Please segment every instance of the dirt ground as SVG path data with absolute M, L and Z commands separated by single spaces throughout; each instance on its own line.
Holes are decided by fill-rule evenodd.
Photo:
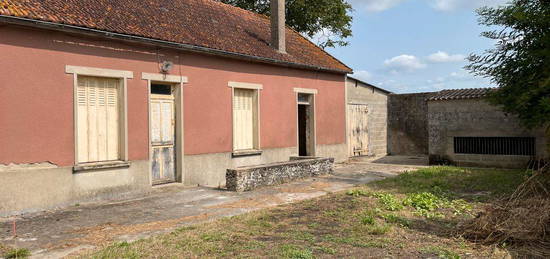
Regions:
M 245 193 L 235 193 L 220 189 L 200 187 L 188 188 L 177 185 L 172 185 L 157 189 L 153 194 L 135 199 L 88 204 L 76 204 L 72 207 L 9 218 L 0 218 L 0 244 L 5 246 L 30 249 L 33 258 L 59 258 L 73 253 L 104 246 L 115 241 L 133 241 L 155 235 L 168 232 L 183 226 L 190 225 L 230 216 L 238 215 L 257 210 L 319 197 L 335 192 L 351 189 L 355 186 L 397 175 L 402 172 L 422 167 L 426 164 L 426 159 L 422 157 L 358 158 L 349 163 L 335 165 L 335 174 L 303 180 L 274 187 L 268 187 Z M 13 236 L 13 221 L 16 225 L 17 236 Z
M 510 258 L 515 255 L 519 258 L 525 258 L 525 254 L 503 245 L 485 245 L 463 238 L 461 234 L 462 224 L 474 218 L 483 207 L 507 195 L 517 187 L 527 172 L 519 170 L 482 169 L 450 167 L 429 167 L 357 186 L 347 191 L 332 193 L 315 198 L 289 204 L 285 204 L 215 221 L 177 228 L 172 232 L 132 242 L 116 242 L 96 250 L 70 255 L 79 258 L 291 258 L 295 259 L 326 258 L 447 258 L 451 259 L 466 258 Z

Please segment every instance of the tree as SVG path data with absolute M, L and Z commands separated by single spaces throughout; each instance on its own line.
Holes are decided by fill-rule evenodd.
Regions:
M 286 24 L 298 32 L 306 35 L 311 38 L 315 36 L 320 38 L 319 46 L 323 48 L 327 47 L 344 46 L 350 44 L 345 39 L 352 36 L 351 25 L 352 19 L 350 12 L 353 10 L 351 5 L 344 0 L 286 0 Z M 270 14 L 270 0 L 219 0 L 219 1 L 251 11 L 269 16 Z
M 529 128 L 546 126 L 550 138 L 550 0 L 514 0 L 508 4 L 494 8 L 486 7 L 478 9 L 479 23 L 486 26 L 494 26 L 494 30 L 483 32 L 482 36 L 496 41 L 494 49 L 487 50 L 481 55 L 473 54 L 469 56 L 470 65 L 465 66 L 467 70 L 477 75 L 487 77 L 499 87 L 491 93 L 489 100 L 494 104 L 502 108 L 504 112 L 517 115 L 523 125 Z

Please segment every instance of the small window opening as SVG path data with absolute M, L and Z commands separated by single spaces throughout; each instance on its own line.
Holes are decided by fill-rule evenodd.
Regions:
M 454 152 L 458 154 L 477 154 L 500 155 L 534 156 L 536 153 L 535 137 L 454 137 Z
M 151 84 L 151 94 L 166 95 L 171 95 L 172 93 L 172 89 L 171 85 L 159 84 Z
M 310 104 L 310 94 L 306 94 L 300 93 L 298 95 L 298 103 L 301 104 L 306 104 L 304 105 Z

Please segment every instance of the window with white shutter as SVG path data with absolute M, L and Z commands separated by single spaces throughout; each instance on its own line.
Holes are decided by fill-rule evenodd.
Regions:
M 120 108 L 119 101 L 120 79 L 83 76 L 78 76 L 77 81 L 77 141 L 77 159 L 78 163 L 82 163 L 108 161 L 120 160 Z
M 234 88 L 233 99 L 233 141 L 234 151 L 238 151 L 255 150 L 259 149 L 258 142 L 258 94 L 257 90 L 251 89 L 246 89 Z

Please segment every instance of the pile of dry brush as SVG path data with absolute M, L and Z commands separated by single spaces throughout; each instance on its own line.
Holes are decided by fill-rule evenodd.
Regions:
M 462 225 L 461 229 L 464 231 L 462 236 L 470 240 L 487 245 L 505 245 L 511 248 L 520 255 L 530 257 L 537 257 L 550 258 L 550 165 L 546 164 L 540 168 L 522 184 L 518 188 L 511 196 L 499 202 L 490 205 L 474 219 Z

